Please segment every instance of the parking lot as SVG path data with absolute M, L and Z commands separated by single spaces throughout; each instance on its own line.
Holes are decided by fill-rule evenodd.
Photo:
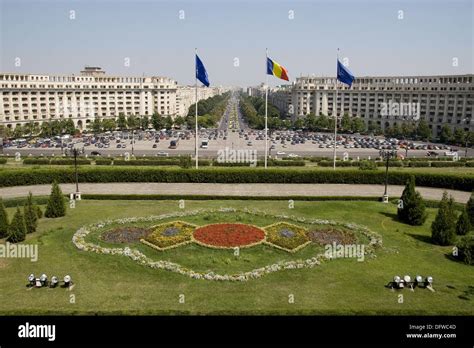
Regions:
M 85 154 L 89 155 L 112 156 L 123 155 L 127 153 L 137 156 L 147 155 L 158 156 L 171 156 L 187 154 L 193 155 L 195 150 L 195 139 L 193 131 L 140 131 L 136 133 L 126 132 L 106 133 L 98 136 L 86 135 L 80 138 L 76 138 L 39 140 L 35 143 L 7 144 L 3 150 L 4 154 L 13 155 L 18 151 L 24 156 L 31 155 L 60 155 L 64 153 L 68 154 L 73 146 L 80 149 Z M 341 156 L 346 152 L 351 158 L 373 158 L 379 156 L 379 149 L 398 149 L 398 155 L 412 157 L 426 157 L 429 151 L 431 156 L 437 155 L 441 156 L 450 155 L 458 149 L 440 145 L 415 142 L 408 142 L 378 137 L 347 135 L 338 135 L 337 142 L 337 155 Z M 322 133 L 309 133 L 293 131 L 277 131 L 269 135 L 269 156 L 280 158 L 284 157 L 323 156 L 332 157 L 333 151 L 333 135 Z M 221 128 L 213 130 L 199 130 L 199 157 L 215 158 L 219 150 L 232 149 L 241 149 L 256 150 L 259 157 L 264 156 L 265 151 L 264 132 L 250 129 L 242 130 L 238 127 L 233 127 L 225 130 Z M 458 152 L 460 158 L 465 156 L 465 149 L 461 148 Z M 468 149 L 468 157 L 473 156 L 472 149 Z M 239 122 L 235 120 L 226 122 L 232 124 Z M 176 146 L 171 146 L 174 140 Z

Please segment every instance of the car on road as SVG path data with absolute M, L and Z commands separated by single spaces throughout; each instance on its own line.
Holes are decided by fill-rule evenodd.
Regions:
M 167 152 L 163 151 L 159 151 L 158 154 L 159 157 L 168 157 L 169 155 Z
M 92 151 L 91 154 L 91 156 L 101 156 L 101 153 L 97 151 Z
M 287 154 L 283 151 L 279 151 L 278 150 L 277 155 L 284 155 Z
M 287 157 L 294 158 L 299 157 L 299 155 L 292 153 L 291 153 L 287 155 L 289 156 Z

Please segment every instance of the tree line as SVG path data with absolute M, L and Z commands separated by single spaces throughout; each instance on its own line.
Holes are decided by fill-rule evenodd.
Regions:
M 198 126 L 206 128 L 214 128 L 222 117 L 226 109 L 230 95 L 230 91 L 220 95 L 216 95 L 212 97 L 202 100 L 198 102 Z M 194 103 L 189 107 L 187 116 L 185 117 L 185 121 L 186 125 L 190 128 L 194 128 L 195 124 L 196 104 Z

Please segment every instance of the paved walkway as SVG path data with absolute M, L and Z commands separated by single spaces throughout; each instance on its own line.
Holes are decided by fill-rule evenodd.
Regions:
M 205 183 L 104 183 L 97 184 L 90 183 L 79 184 L 81 194 L 163 194 L 188 195 L 212 195 L 217 196 L 221 195 L 244 196 L 355 196 L 381 197 L 384 191 L 384 185 L 323 184 L 227 184 Z M 32 186 L 20 186 L 4 188 L 0 188 L 0 197 L 9 198 L 26 196 L 30 190 L 33 195 L 48 195 L 50 191 L 50 185 L 36 185 Z M 425 199 L 440 200 L 442 196 L 444 189 L 421 187 L 416 188 Z M 447 190 L 457 202 L 466 203 L 470 196 L 470 192 Z M 404 187 L 390 185 L 388 191 L 389 197 L 400 197 Z M 71 193 L 75 191 L 75 184 L 60 184 L 64 193 Z

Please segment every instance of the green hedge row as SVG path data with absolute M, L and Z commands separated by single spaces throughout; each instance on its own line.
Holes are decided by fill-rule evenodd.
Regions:
M 23 160 L 23 164 L 30 165 L 74 165 L 74 159 L 70 158 L 50 158 L 52 159 L 46 158 L 27 158 Z M 87 165 L 91 164 L 91 161 L 87 159 L 82 158 L 78 158 L 77 160 L 77 164 L 80 165 Z
M 260 168 L 229 168 L 199 169 L 163 168 L 100 167 L 84 166 L 79 168 L 79 182 L 169 182 L 208 183 L 334 183 L 357 184 L 383 184 L 385 180 L 385 173 L 381 171 L 344 170 L 328 171 L 270 168 L 265 170 Z M 74 183 L 74 168 L 23 168 L 0 171 L 0 187 L 42 184 L 49 184 L 54 180 L 64 183 Z M 404 185 L 408 179 L 410 175 L 415 175 L 417 186 L 436 187 L 472 191 L 474 187 L 474 175 L 458 173 L 419 173 L 407 171 L 401 172 L 389 172 L 388 180 L 389 184 Z
M 6 158 L 0 158 L 0 164 L 6 164 L 7 160 Z
M 288 167 L 301 166 L 305 166 L 305 161 L 303 160 L 282 161 L 280 160 L 271 160 L 271 159 L 267 161 L 267 166 L 272 167 Z M 236 163 L 229 163 L 225 162 L 223 163 L 215 160 L 212 162 L 212 166 L 219 167 L 249 167 L 251 163 L 244 163 L 240 162 Z M 264 162 L 263 160 L 259 160 L 258 162 L 257 160 L 257 166 L 260 167 L 264 167 Z

